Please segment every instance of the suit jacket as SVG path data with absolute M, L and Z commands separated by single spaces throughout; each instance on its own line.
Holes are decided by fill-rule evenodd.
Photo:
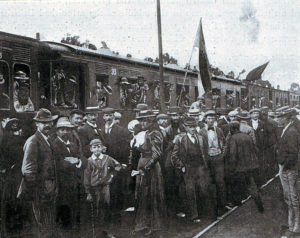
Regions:
M 106 134 L 105 131 L 104 127 L 101 128 L 101 137 L 103 138 L 103 142 L 104 144 L 107 148 L 106 154 L 107 154 L 118 161 L 118 162 L 127 164 L 128 162 L 129 153 L 130 149 L 130 135 L 129 131 L 122 127 L 118 125 L 113 125 L 111 130 L 109 134 Z
M 226 167 L 228 171 L 232 173 L 237 172 L 244 172 L 249 170 L 252 169 L 258 168 L 259 164 L 258 165 L 258 160 L 255 151 L 255 146 L 251 137 L 248 135 L 244 133 L 236 133 L 231 136 L 229 143 L 229 151 L 230 155 L 226 161 Z
M 188 141 L 186 140 L 189 140 L 187 133 L 185 133 L 181 135 L 176 137 L 175 143 L 171 158 L 173 165 L 177 168 L 182 168 L 186 166 L 186 156 L 188 152 Z M 208 148 L 207 139 L 204 137 L 198 134 L 196 134 L 202 154 L 203 162 L 204 160 L 204 164 L 207 168 Z
M 256 145 L 259 150 L 262 150 L 264 148 L 265 134 L 265 126 L 263 121 L 259 119 L 258 120 L 258 126 L 256 130 L 254 128 L 252 124 L 252 120 L 251 119 L 248 123 L 250 127 L 251 126 L 254 129 L 256 141 Z
M 57 194 L 57 179 L 56 162 L 54 157 L 50 146 L 42 136 L 42 135 L 38 130 L 34 135 L 28 138 L 24 146 L 24 154 L 22 166 L 22 172 L 24 180 L 22 181 L 21 185 L 18 196 L 19 194 L 24 192 L 28 194 L 36 193 L 38 197 L 42 200 L 54 200 Z
M 104 139 L 101 134 L 101 131 L 98 127 L 96 130 L 91 126 L 87 123 L 85 125 L 79 128 L 78 129 L 78 134 L 81 142 L 83 153 L 86 158 L 89 158 L 92 153 L 91 154 L 90 148 L 90 144 L 89 146 L 90 141 L 97 138 L 104 142 Z
M 297 128 L 297 123 L 295 120 L 286 130 L 282 136 L 280 136 L 280 138 L 277 152 L 277 156 L 279 164 L 283 164 L 284 166 L 284 170 L 287 169 L 291 169 L 296 167 L 299 162 L 300 158 L 300 132 Z
M 70 147 L 70 153 L 68 150 L 65 144 L 58 138 L 57 138 L 53 141 L 52 145 L 54 157 L 56 158 L 57 168 L 58 181 L 60 186 L 69 186 L 70 184 L 74 184 L 76 185 L 81 182 L 80 177 L 81 179 L 81 172 L 86 168 L 87 164 L 87 160 L 83 155 L 82 151 L 80 151 L 80 149 L 75 143 L 71 141 L 70 144 L 69 149 Z M 69 162 L 64 161 L 65 157 L 75 157 L 80 159 L 81 161 L 81 167 L 77 169 L 76 165 L 68 163 Z
M 225 139 L 224 135 L 222 131 L 219 127 L 215 127 L 218 141 L 218 144 L 220 148 L 222 153 L 224 152 L 225 146 Z M 203 138 L 204 137 L 208 144 L 208 136 L 206 127 L 205 127 L 201 129 L 200 134 L 200 136 L 201 134 Z

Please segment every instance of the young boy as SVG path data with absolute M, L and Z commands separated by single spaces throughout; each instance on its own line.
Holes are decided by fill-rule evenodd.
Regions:
M 105 221 L 109 220 L 110 191 L 110 185 L 113 179 L 114 175 L 114 171 L 120 171 L 122 165 L 117 161 L 111 157 L 103 153 L 106 149 L 101 140 L 99 139 L 93 139 L 90 143 L 90 148 L 92 155 L 88 160 L 87 166 L 84 172 L 84 185 L 87 195 L 87 201 L 92 202 L 96 210 L 96 217 L 101 221 Z

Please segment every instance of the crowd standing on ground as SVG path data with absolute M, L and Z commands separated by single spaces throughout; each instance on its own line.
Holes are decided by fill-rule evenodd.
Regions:
M 122 112 L 111 108 L 103 108 L 103 122 L 97 110 L 82 111 L 75 109 L 67 116 L 59 116 L 44 108 L 39 109 L 33 119 L 37 130 L 27 139 L 21 119 L 9 118 L 2 121 L 0 170 L 1 174 L 1 217 L 2 225 L 8 232 L 36 224 L 40 237 L 57 237 L 65 232 L 71 232 L 71 237 L 80 237 L 81 228 L 89 223 L 94 231 L 96 226 L 112 223 L 120 225 L 123 211 L 132 211 L 136 214 L 132 227 L 132 234 L 149 235 L 167 228 L 167 217 L 180 217 L 192 223 L 200 223 L 203 217 L 216 219 L 251 195 L 260 213 L 265 212 L 259 187 L 279 172 L 285 201 L 288 206 L 288 225 L 287 232 L 294 234 L 300 232 L 300 212 L 299 199 L 296 184 L 299 179 L 298 168 L 300 157 L 300 134 L 299 107 L 282 107 L 273 112 L 266 107 L 252 109 L 248 112 L 238 108 L 225 115 L 219 115 L 213 110 L 206 110 L 196 105 L 184 112 L 180 107 L 170 107 L 166 114 L 151 110 L 146 104 L 138 104 L 136 110 L 136 118 L 128 123 L 127 127 L 122 127 Z

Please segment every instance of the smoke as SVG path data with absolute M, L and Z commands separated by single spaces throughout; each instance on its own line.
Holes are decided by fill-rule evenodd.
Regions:
M 241 23 L 248 35 L 251 42 L 256 42 L 258 38 L 260 27 L 260 23 L 258 19 L 256 17 L 256 10 L 253 5 L 251 1 L 252 0 L 245 0 L 242 5 L 242 13 L 239 19 Z

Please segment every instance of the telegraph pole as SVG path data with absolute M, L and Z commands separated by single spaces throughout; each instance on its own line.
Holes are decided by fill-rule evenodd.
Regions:
M 159 64 L 160 82 L 160 92 L 159 90 L 160 99 L 161 111 L 165 113 L 166 112 L 165 99 L 164 87 L 163 68 L 163 55 L 162 44 L 162 40 L 161 21 L 161 17 L 160 4 L 160 0 L 157 0 L 157 16 L 158 32 L 158 36 L 159 54 Z

